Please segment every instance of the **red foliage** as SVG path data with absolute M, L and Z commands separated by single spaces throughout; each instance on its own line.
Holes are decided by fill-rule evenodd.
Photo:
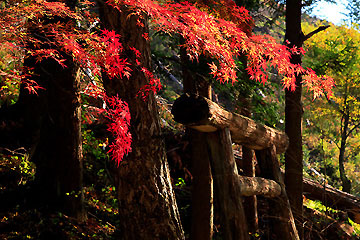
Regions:
M 102 114 L 109 120 L 108 126 L 108 130 L 113 134 L 114 140 L 109 147 L 110 147 L 109 153 L 111 153 L 112 159 L 117 162 L 118 165 L 125 155 L 131 152 L 131 134 L 129 130 L 131 116 L 129 110 L 127 103 L 123 101 L 117 96 L 110 97 L 106 95 L 104 91 L 93 83 L 89 83 L 85 89 L 84 94 L 96 98 L 100 98 L 104 101 L 104 105 L 102 109 L 97 109 L 97 113 Z
M 154 77 L 154 75 L 146 68 L 144 67 L 141 69 L 149 80 L 149 83 L 143 86 L 139 91 L 137 95 L 138 96 L 140 95 L 144 101 L 147 97 L 150 92 L 156 93 L 157 91 L 161 90 L 162 86 L 160 80 Z
M 283 78 L 283 83 L 285 88 L 295 89 L 295 78 L 297 74 L 303 74 L 303 84 L 314 92 L 315 97 L 324 93 L 330 95 L 333 82 L 331 78 L 324 76 L 316 76 L 313 71 L 290 63 L 290 53 L 304 54 L 303 49 L 289 48 L 276 42 L 271 36 L 265 36 L 251 35 L 253 22 L 247 10 L 236 6 L 232 0 L 193 0 L 193 3 L 149 0 L 107 0 L 108 3 L 118 9 L 125 4 L 141 17 L 144 13 L 150 17 L 157 29 L 169 34 L 180 34 L 185 41 L 184 45 L 188 52 L 190 59 L 196 60 L 202 54 L 210 57 L 215 60 L 210 65 L 211 73 L 221 82 L 236 81 L 236 58 L 245 55 L 248 61 L 248 66 L 247 70 L 253 79 L 265 83 L 267 80 L 269 67 L 275 67 Z M 90 32 L 86 29 L 74 28 L 73 21 L 62 23 L 55 19 L 67 19 L 79 22 L 90 22 L 90 26 L 97 20 L 87 11 L 74 12 L 61 1 L 32 0 L 28 1 L 13 0 L 11 5 L 0 10 L 0 29 L 2 36 L 0 40 L 1 47 L 11 44 L 25 55 L 35 57 L 39 61 L 45 58 L 52 58 L 65 68 L 66 64 L 63 56 L 64 52 L 71 56 L 82 68 L 91 70 L 92 74 L 99 75 L 103 69 L 111 78 L 129 78 L 131 70 L 118 35 L 114 32 L 105 30 L 98 34 Z M 108 128 L 116 137 L 111 149 L 112 156 L 118 163 L 130 150 L 131 134 L 127 131 L 130 117 L 126 103 L 117 98 L 111 98 L 101 95 L 107 103 L 106 115 L 112 122 Z M 147 68 L 141 68 L 149 80 L 148 84 L 142 87 L 138 95 L 144 98 L 150 91 L 156 92 L 161 86 L 159 82 Z M 35 92 L 39 87 L 29 79 L 26 83 L 29 90 Z M 131 48 L 138 59 L 141 55 L 138 50 Z M 36 37 L 31 32 L 39 33 L 44 37 Z M 139 27 L 143 26 L 142 19 L 139 19 Z M 82 1 L 83 5 L 92 4 L 87 1 Z M 141 62 L 137 59 L 135 63 L 141 67 Z M 12 75 L 1 71 L 1 75 Z M 150 38 L 146 33 L 144 39 Z M 52 21 L 44 21 L 50 18 Z
M 323 89 L 314 86 L 333 86 L 333 80 L 325 76 L 320 77 L 313 75 L 311 71 L 303 69 L 301 66 L 290 63 L 290 56 L 292 52 L 297 52 L 302 55 L 303 50 L 294 48 L 290 49 L 288 47 L 278 43 L 271 37 L 266 35 L 262 36 L 254 35 L 252 37 L 249 31 L 252 26 L 252 21 L 248 13 L 245 9 L 237 7 L 231 0 L 227 0 L 215 1 L 217 0 L 206 1 L 206 4 L 196 1 L 199 8 L 187 2 L 178 3 L 170 2 L 161 3 L 155 0 L 107 0 L 109 4 L 119 9 L 125 4 L 134 10 L 135 13 L 147 13 L 158 27 L 158 30 L 171 34 L 180 34 L 185 41 L 184 45 L 188 52 L 190 59 L 197 59 L 199 55 L 204 54 L 216 59 L 216 63 L 210 64 L 210 68 L 213 75 L 221 82 L 236 81 L 236 65 L 235 58 L 241 55 L 246 55 L 248 60 L 248 71 L 252 79 L 265 83 L 268 78 L 267 74 L 269 66 L 274 67 L 278 70 L 279 74 L 284 76 L 283 81 L 285 88 L 295 89 L 295 74 L 301 74 L 305 75 L 303 84 L 313 91 L 317 97 L 323 93 L 331 95 L 331 87 Z M 209 3 L 219 7 L 210 8 L 205 6 Z
M 131 150 L 131 134 L 129 130 L 130 120 L 130 116 L 129 109 L 127 103 L 121 100 L 117 96 L 111 97 L 107 97 L 104 94 L 107 107 L 105 110 L 105 115 L 110 121 L 108 130 L 112 133 L 114 137 L 114 141 L 111 142 L 109 153 L 111 153 L 113 160 L 117 162 L 118 166 L 124 155 L 127 155 Z

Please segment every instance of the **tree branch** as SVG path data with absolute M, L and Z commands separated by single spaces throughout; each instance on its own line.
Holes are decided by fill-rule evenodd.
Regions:
M 360 126 L 360 122 L 359 122 L 351 129 L 350 130 L 346 135 L 348 137 L 354 130 Z
M 341 114 L 344 115 L 345 113 L 345 111 L 344 111 L 332 101 L 329 99 L 327 99 L 328 102 L 330 106 L 331 106 L 337 111 Z
M 321 26 L 319 27 L 315 30 L 303 36 L 303 41 L 305 41 L 310 38 L 314 35 L 320 32 L 325 30 L 329 27 L 331 26 L 329 25 L 325 25 L 327 26 Z

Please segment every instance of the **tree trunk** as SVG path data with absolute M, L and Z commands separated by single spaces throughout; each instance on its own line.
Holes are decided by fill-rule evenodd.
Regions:
M 187 127 L 186 132 L 189 138 L 191 150 L 192 172 L 193 179 L 192 186 L 192 214 L 191 239 L 196 240 L 211 240 L 213 235 L 213 219 L 214 215 L 213 198 L 213 179 L 212 177 L 208 149 L 206 141 L 207 135 L 198 131 L 188 128 Z M 202 55 L 197 63 L 190 61 L 185 48 L 181 46 L 180 53 L 182 66 L 183 82 L 183 86 L 184 93 L 195 94 L 211 99 L 211 86 L 208 81 L 198 76 L 196 72 L 191 71 L 192 69 L 196 70 L 201 68 L 199 67 L 205 63 Z
M 289 139 L 289 145 L 285 154 L 285 180 L 286 190 L 288 195 L 292 210 L 296 219 L 297 227 L 300 239 L 303 239 L 303 199 L 302 195 L 303 189 L 302 181 L 303 175 L 303 167 L 302 136 L 302 116 L 303 112 L 301 100 L 302 90 L 302 80 L 301 75 L 296 75 L 296 89 L 293 91 L 286 89 L 285 92 L 285 131 Z M 286 34 L 285 39 L 289 41 L 287 44 L 291 47 L 301 47 L 303 43 L 303 36 L 301 28 L 301 0 L 287 0 L 286 5 Z M 293 54 L 291 57 L 291 63 L 296 64 L 301 64 L 301 56 L 297 54 Z
M 40 93 L 40 97 L 23 92 L 23 89 L 18 103 L 30 108 L 25 110 L 25 120 L 31 118 L 31 114 L 36 114 L 35 121 L 31 120 L 29 126 L 31 129 L 31 139 L 36 142 L 33 147 L 34 153 L 32 158 L 36 165 L 35 188 L 37 191 L 37 197 L 41 202 L 57 211 L 61 211 L 70 216 L 75 218 L 80 221 L 86 221 L 86 214 L 83 203 L 84 199 L 82 185 L 83 178 L 82 167 L 82 146 L 80 89 L 79 68 L 73 61 L 72 57 L 60 51 L 59 52 L 63 55 L 65 68 L 58 64 L 55 60 L 47 59 L 39 62 L 33 57 L 27 57 L 24 61 L 24 65 L 33 69 L 34 74 L 33 79 L 39 84 L 46 89 Z M 29 23 L 28 28 L 28 32 L 41 40 L 52 37 L 47 36 L 43 36 L 37 27 L 37 23 Z M 70 19 L 59 18 L 55 19 L 45 19 L 45 22 L 56 21 L 66 23 Z M 41 47 L 46 48 L 56 48 L 48 43 L 44 43 Z M 75 1 L 69 1 L 68 7 L 74 7 Z M 30 104 L 25 104 L 26 100 L 30 100 Z M 39 104 L 36 106 L 31 106 L 31 104 Z M 34 47 L 29 44 L 30 49 Z M 30 112 L 35 109 L 34 113 Z
M 134 47 L 142 53 L 140 60 L 143 67 L 150 69 L 150 43 L 144 39 L 143 34 L 148 32 L 148 25 L 146 15 L 141 19 L 134 12 L 130 12 L 125 6 L 119 11 L 110 7 L 99 1 L 100 9 L 100 18 L 104 27 L 109 30 L 114 30 L 121 35 L 127 58 L 132 65 L 131 79 L 110 79 L 103 75 L 103 81 L 107 94 L 112 96 L 117 95 L 128 103 L 131 115 L 130 130 L 132 137 L 132 151 L 120 164 L 118 168 L 117 185 L 120 223 L 119 228 L 123 239 L 184 239 L 184 236 L 176 203 L 171 183 L 164 145 L 161 135 L 158 112 L 154 94 L 150 93 L 145 101 L 136 96 L 141 88 L 149 82 L 147 78 L 138 66 L 136 67 L 134 54 L 128 47 Z M 144 24 L 143 29 L 136 24 L 138 20 Z
M 208 239 L 211 240 L 213 233 L 213 218 L 214 214 L 213 201 L 213 180 L 211 172 L 208 148 L 206 140 L 207 138 L 207 133 L 202 133 L 192 129 L 186 129 L 189 135 L 191 147 L 192 173 L 193 178 L 192 187 L 192 216 L 191 239 L 196 240 Z
M 350 193 L 351 187 L 351 181 L 347 178 L 344 166 L 345 158 L 346 144 L 347 140 L 347 136 L 349 121 L 349 115 L 347 114 L 343 115 L 344 121 L 341 131 L 342 129 L 341 136 L 341 143 L 339 151 L 339 166 L 340 178 L 342 182 L 342 189 L 345 193 L 346 192 Z
M 35 64 L 34 72 L 43 80 L 47 80 L 45 96 L 45 103 L 40 132 L 40 139 L 35 151 L 33 159 L 36 164 L 36 185 L 39 192 L 39 198 L 50 206 L 82 221 L 86 220 L 86 215 L 83 204 L 82 175 L 82 146 L 81 123 L 80 86 L 78 72 L 79 68 L 74 65 L 71 58 L 67 57 L 66 64 L 68 68 L 64 68 L 53 60 L 45 60 L 40 63 Z M 28 67 L 29 60 L 24 60 Z

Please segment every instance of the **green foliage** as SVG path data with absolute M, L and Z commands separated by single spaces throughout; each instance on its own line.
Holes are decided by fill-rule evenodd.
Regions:
M 271 84 L 267 84 L 265 85 L 259 82 L 256 82 L 248 78 L 247 74 L 243 71 L 238 71 L 239 80 L 233 84 L 229 83 L 225 84 L 221 84 L 216 82 L 213 83 L 214 88 L 219 97 L 219 100 L 224 103 L 225 107 L 232 111 L 243 113 L 244 108 L 251 113 L 251 118 L 268 126 L 283 129 L 283 120 L 282 112 L 284 95 L 283 94 L 282 89 L 275 79 Z M 239 70 L 244 69 L 243 63 L 238 62 Z
M 84 125 L 82 133 L 83 139 L 83 147 L 84 155 L 86 156 L 90 154 L 92 155 L 97 159 L 107 159 L 108 155 L 106 153 L 103 149 L 103 147 L 106 147 L 106 141 L 105 141 L 95 138 L 94 134 L 92 130 L 88 129 L 87 130 L 85 126 Z
M 357 181 L 355 176 L 359 174 L 358 170 L 351 163 L 358 163 L 358 156 L 360 143 L 358 139 L 358 129 L 360 121 L 360 77 L 360 48 L 358 44 L 360 40 L 360 34 L 356 29 L 343 26 L 336 26 L 332 25 L 328 30 L 317 34 L 304 43 L 307 53 L 304 58 L 304 65 L 313 69 L 320 75 L 325 74 L 334 78 L 336 86 L 333 91 L 334 93 L 329 100 L 323 99 L 312 100 L 305 97 L 305 114 L 304 116 L 306 124 L 305 133 L 309 150 L 319 149 L 319 143 L 323 144 L 323 148 L 324 152 L 319 160 L 323 157 L 330 165 L 340 167 L 334 160 L 339 158 L 339 154 L 342 144 L 345 144 L 345 167 L 346 173 L 350 178 L 354 180 L 356 193 L 360 193 Z M 316 28 L 308 24 L 302 24 L 305 31 Z M 338 174 L 332 174 L 331 178 L 335 180 Z
M 334 213 L 338 213 L 339 211 L 325 206 L 319 201 L 309 200 L 311 199 L 306 199 L 306 201 L 304 201 L 304 205 L 309 208 L 325 213 L 326 212 Z
M 16 73 L 14 71 L 21 66 L 21 62 L 18 58 L 18 55 L 20 55 L 19 51 L 12 51 L 4 46 L 0 45 L 0 106 L 8 106 L 15 103 L 17 101 L 19 93 L 19 79 L 10 78 L 11 76 L 16 77 Z
M 29 161 L 28 154 L 18 153 L 13 152 L 15 153 L 11 155 L 0 155 L 0 169 L 5 172 L 9 170 L 11 177 L 8 181 L 10 182 L 7 182 L 7 188 L 11 185 L 24 185 L 28 183 L 29 182 L 34 180 L 36 171 L 36 167 L 34 163 Z
M 350 225 L 354 228 L 354 235 L 356 236 L 360 236 L 360 224 L 358 224 L 353 221 L 349 218 L 348 217 L 348 221 Z
M 182 178 L 178 178 L 176 184 L 175 182 L 175 186 L 180 187 L 180 188 L 186 186 L 185 180 Z
M 24 176 L 25 180 L 21 182 L 23 183 L 21 184 L 26 184 L 26 182 L 30 180 L 34 180 L 35 177 L 36 167 L 34 163 L 29 161 L 27 155 L 26 155 L 22 157 L 21 158 L 19 166 L 20 173 Z

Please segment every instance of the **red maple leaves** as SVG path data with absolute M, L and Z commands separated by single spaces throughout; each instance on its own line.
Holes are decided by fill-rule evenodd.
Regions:
M 123 101 L 116 96 L 110 97 L 105 96 L 105 100 L 107 107 L 105 110 L 105 116 L 110 120 L 110 124 L 108 124 L 108 130 L 114 135 L 114 139 L 109 147 L 110 147 L 109 153 L 112 155 L 112 158 L 118 165 L 125 155 L 131 152 L 131 134 L 129 130 L 130 120 L 130 116 L 129 109 L 127 103 Z
M 315 97 L 324 94 L 331 95 L 331 87 L 334 84 L 331 78 L 324 76 L 319 77 L 310 71 L 299 66 L 290 63 L 290 59 L 291 53 L 303 54 L 303 49 L 290 48 L 276 42 L 272 37 L 264 35 L 251 35 L 252 21 L 247 11 L 243 8 L 239 8 L 230 0 L 216 0 L 206 1 L 206 5 L 200 1 L 194 1 L 195 5 L 185 2 L 178 3 L 169 1 L 161 3 L 155 0 L 107 0 L 109 4 L 120 9 L 121 5 L 125 4 L 131 8 L 136 12 L 144 12 L 148 14 L 156 25 L 158 30 L 171 34 L 180 34 L 185 41 L 184 45 L 190 58 L 195 60 L 202 54 L 209 56 L 217 60 L 210 67 L 212 75 L 221 82 L 236 82 L 236 58 L 241 55 L 247 56 L 248 64 L 247 70 L 252 79 L 265 83 L 268 78 L 268 73 L 269 67 L 273 67 L 277 69 L 279 74 L 283 76 L 284 88 L 295 89 L 295 78 L 297 74 L 301 74 L 305 75 L 303 84 L 314 92 Z M 326 88 L 320 88 L 316 86 L 323 86 Z
M 303 74 L 303 84 L 314 92 L 315 97 L 325 93 L 330 95 L 333 84 L 332 79 L 325 76 L 318 76 L 310 69 L 304 69 L 298 65 L 290 64 L 290 53 L 303 54 L 303 49 L 289 48 L 278 43 L 269 36 L 260 36 L 251 34 L 253 22 L 247 10 L 236 6 L 232 0 L 193 0 L 192 4 L 188 2 L 159 1 L 153 0 L 107 0 L 108 3 L 118 9 L 125 5 L 140 16 L 138 24 L 142 28 L 144 21 L 141 17 L 143 13 L 149 16 L 158 30 L 171 34 L 180 34 L 185 41 L 184 45 L 190 58 L 195 60 L 202 54 L 213 58 L 214 62 L 209 66 L 213 76 L 221 82 L 236 81 L 236 59 L 240 56 L 246 56 L 248 65 L 247 70 L 253 80 L 267 82 L 269 68 L 276 68 L 279 74 L 283 76 L 283 83 L 285 88 L 295 89 L 295 78 L 297 74 Z M 71 56 L 83 69 L 90 69 L 93 75 L 100 75 L 102 70 L 112 78 L 129 78 L 131 71 L 130 65 L 124 52 L 119 36 L 113 31 L 103 30 L 99 33 L 91 32 L 86 29 L 74 27 L 74 21 L 81 22 L 87 21 L 92 25 L 97 21 L 88 11 L 76 12 L 68 8 L 63 2 L 39 0 L 17 1 L 11 7 L 0 9 L 0 30 L 2 34 L 0 41 L 1 46 L 11 43 L 26 55 L 31 55 L 39 61 L 45 58 L 52 58 L 66 68 L 63 56 L 60 52 L 64 52 Z M 115 140 L 111 149 L 112 157 L 119 162 L 130 150 L 131 135 L 128 130 L 130 118 L 126 103 L 117 98 L 108 98 L 103 95 L 108 106 L 107 117 L 113 121 L 109 128 L 115 135 Z M 161 88 L 159 80 L 154 78 L 152 72 L 148 69 L 141 67 L 140 57 L 141 53 L 134 48 L 129 48 L 134 52 L 136 59 L 135 63 L 149 79 L 149 83 L 142 87 L 138 95 L 144 98 L 149 92 L 155 92 Z M 70 19 L 72 23 L 66 24 L 54 21 L 46 23 L 42 18 L 55 19 L 56 17 Z M 43 38 L 37 38 L 27 33 L 34 28 L 42 34 Z M 27 81 L 29 90 L 34 92 L 39 87 L 34 83 Z M 146 34 L 142 36 L 148 40 L 150 36 Z M 82 0 L 82 4 L 92 4 Z M 43 48 L 44 44 L 51 47 Z

